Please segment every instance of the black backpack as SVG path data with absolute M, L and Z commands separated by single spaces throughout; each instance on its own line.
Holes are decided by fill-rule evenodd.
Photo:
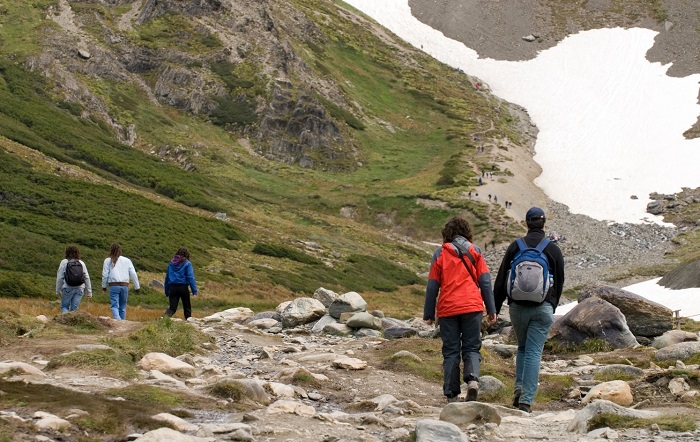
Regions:
M 69 286 L 75 287 L 84 284 L 85 280 L 85 276 L 82 263 L 78 260 L 69 260 L 66 265 L 66 269 L 64 277 L 65 283 Z

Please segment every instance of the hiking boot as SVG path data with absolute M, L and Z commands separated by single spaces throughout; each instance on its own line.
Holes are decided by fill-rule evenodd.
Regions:
M 520 403 L 518 406 L 518 409 L 529 414 L 530 412 L 531 414 L 531 408 L 529 404 Z
M 478 394 L 479 390 L 479 385 L 478 381 L 473 380 L 468 382 L 466 401 L 476 401 L 477 399 Z
M 448 403 L 461 402 L 461 399 L 459 398 L 460 397 L 456 395 L 452 397 L 447 397 L 446 395 L 446 399 Z
M 518 408 L 521 394 L 521 390 L 517 389 L 514 392 L 513 403 L 513 407 Z

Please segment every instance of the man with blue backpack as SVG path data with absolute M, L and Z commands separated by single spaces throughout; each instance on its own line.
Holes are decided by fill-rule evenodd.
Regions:
M 559 302 L 564 283 L 564 262 L 562 253 L 558 246 L 545 237 L 544 227 L 546 220 L 544 211 L 537 207 L 531 207 L 526 214 L 527 234 L 511 243 L 502 260 L 494 286 L 494 296 L 497 310 L 499 314 L 504 301 L 508 300 L 511 323 L 517 340 L 516 369 L 513 405 L 523 411 L 529 413 L 537 391 L 542 353 L 549 330 L 553 322 L 553 314 Z

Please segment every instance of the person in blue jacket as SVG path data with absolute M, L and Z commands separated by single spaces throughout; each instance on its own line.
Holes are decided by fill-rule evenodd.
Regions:
M 165 294 L 169 299 L 169 307 L 165 312 L 165 316 L 170 317 L 176 313 L 180 299 L 182 302 L 185 320 L 191 317 L 191 302 L 189 289 L 191 288 L 193 297 L 198 296 L 198 291 L 195 279 L 193 267 L 189 259 L 190 257 L 189 251 L 184 247 L 179 249 L 170 262 L 165 276 L 164 287 Z

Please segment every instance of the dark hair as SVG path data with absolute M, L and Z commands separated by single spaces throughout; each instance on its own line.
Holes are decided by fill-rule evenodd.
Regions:
M 80 259 L 80 255 L 78 247 L 76 246 L 71 245 L 66 248 L 65 253 L 65 258 L 68 259 Z
M 189 260 L 190 256 L 190 254 L 187 248 L 182 247 L 180 248 L 179 248 L 176 254 L 176 255 Z
M 118 259 L 122 254 L 122 248 L 120 244 L 118 243 L 113 243 L 110 248 L 110 252 L 109 257 L 111 258 L 113 268 L 116 264 Z
M 455 217 L 450 218 L 442 230 L 443 242 L 447 243 L 453 241 L 456 236 L 461 236 L 465 238 L 469 241 L 472 241 L 472 230 L 470 225 L 468 221 L 458 216 L 453 216 Z
M 539 217 L 526 222 L 528 229 L 543 229 L 544 225 L 545 225 L 546 219 L 545 217 Z

